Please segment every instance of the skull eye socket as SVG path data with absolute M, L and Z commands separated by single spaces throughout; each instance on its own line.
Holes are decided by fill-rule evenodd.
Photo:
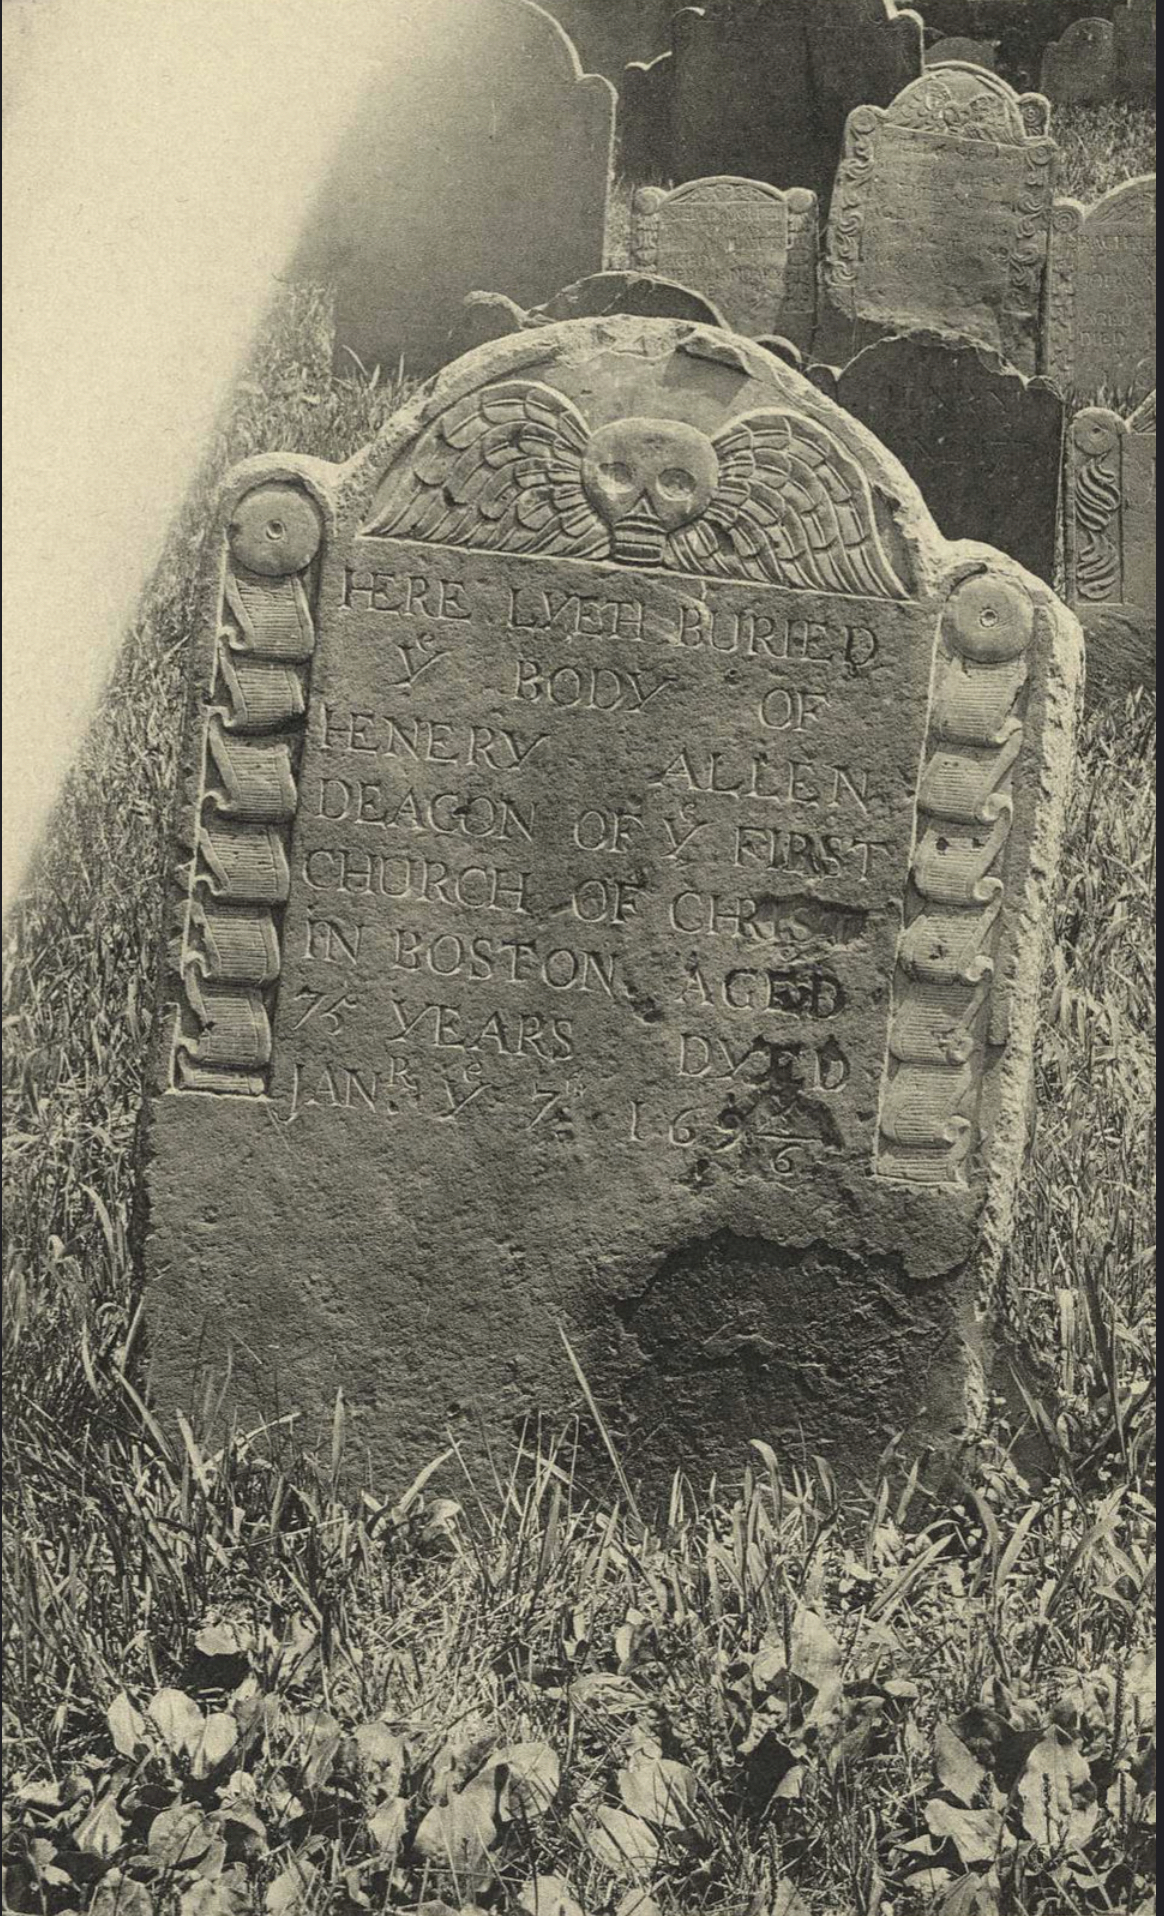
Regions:
M 659 474 L 657 483 L 660 493 L 677 498 L 689 497 L 695 490 L 695 476 L 683 468 L 669 467 Z
M 617 487 L 628 487 L 634 483 L 634 476 L 629 466 L 622 462 L 612 461 L 599 466 L 599 475 L 607 484 Z

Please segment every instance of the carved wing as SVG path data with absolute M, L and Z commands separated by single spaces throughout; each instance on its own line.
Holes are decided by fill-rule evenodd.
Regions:
M 512 381 L 481 388 L 452 405 L 424 430 L 397 467 L 387 473 L 376 496 L 366 534 L 496 550 L 557 553 L 564 556 L 606 557 L 610 532 L 585 499 L 580 480 L 581 459 L 590 435 L 583 416 L 565 396 L 537 382 Z
M 713 576 L 747 578 L 795 588 L 900 599 L 908 596 L 890 561 L 877 528 L 871 489 L 862 468 L 820 424 L 798 412 L 761 411 L 736 419 L 713 442 L 719 461 L 719 483 L 712 500 L 698 520 L 674 533 L 669 541 L 673 564 Z

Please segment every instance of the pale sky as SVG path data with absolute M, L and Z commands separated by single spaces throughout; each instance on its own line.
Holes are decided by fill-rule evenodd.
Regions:
M 79 740 L 219 407 L 367 67 L 368 51 L 393 51 L 424 9 L 424 0 L 4 0 L 4 290 L 4 900 L 7 904 Z

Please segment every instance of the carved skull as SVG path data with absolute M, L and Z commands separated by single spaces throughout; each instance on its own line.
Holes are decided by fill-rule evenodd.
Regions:
M 712 443 L 701 430 L 684 422 L 632 416 L 601 427 L 591 437 L 582 460 L 582 484 L 589 503 L 611 529 L 613 558 L 628 564 L 649 565 L 660 563 L 665 536 L 698 517 L 711 501 L 718 483 L 719 465 Z

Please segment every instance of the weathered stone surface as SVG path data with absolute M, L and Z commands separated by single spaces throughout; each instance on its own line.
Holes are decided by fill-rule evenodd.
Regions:
M 428 0 L 409 2 L 393 12 L 391 39 L 312 216 L 295 272 L 336 279 L 336 364 L 350 369 L 352 352 L 366 365 L 427 374 L 463 349 L 464 298 L 477 287 L 500 287 L 524 307 L 543 301 L 563 285 L 602 267 L 613 136 L 614 93 L 607 79 L 582 75 L 573 48 L 555 20 L 527 0 Z
M 824 278 L 831 309 L 823 358 L 844 359 L 879 331 L 916 327 L 966 334 L 1003 353 L 1020 371 L 1035 373 L 1039 331 L 1039 312 L 1058 150 L 1046 134 L 1048 107 L 1041 95 L 1018 96 L 1004 82 L 978 67 L 948 65 L 935 69 L 905 90 L 887 111 L 861 106 L 849 116 L 844 150 L 829 213 Z
M 778 333 L 808 349 L 815 326 L 818 253 L 818 220 L 816 196 L 801 187 L 786 192 L 762 182 L 723 176 L 690 182 L 668 192 L 652 187 L 641 188 L 634 199 L 631 240 L 632 258 L 646 272 L 661 272 L 714 298 L 729 327 L 752 337 Z
M 1048 271 L 1045 350 L 1047 371 L 1065 387 L 1085 397 L 1145 396 L 1155 385 L 1155 174 L 1122 183 L 1089 208 L 1072 199 L 1054 202 Z
M 1068 437 L 1064 524 L 1068 598 L 1085 631 L 1087 643 L 1087 687 L 1090 700 L 1120 694 L 1135 685 L 1156 686 L 1156 497 L 1155 392 L 1128 420 L 1104 408 L 1084 408 L 1073 420 Z
M 951 63 L 972 64 L 994 72 L 996 64 L 996 43 L 989 40 L 975 39 L 963 36 L 948 36 L 933 43 L 925 52 L 925 66 L 929 68 Z
M 159 1403 L 183 1402 L 200 1367 L 233 1361 L 232 1396 L 248 1419 L 301 1406 L 329 1417 L 337 1385 L 384 1493 L 407 1483 L 453 1428 L 472 1452 L 483 1428 L 502 1441 L 532 1409 L 557 1417 L 579 1401 L 557 1330 L 564 1326 L 636 1475 L 673 1464 L 734 1465 L 753 1435 L 862 1469 L 892 1428 L 942 1440 L 963 1421 L 981 1290 L 1006 1237 L 1025 1133 L 1036 987 L 1069 763 L 1080 633 L 1046 587 L 989 548 L 942 541 L 903 467 L 803 378 L 742 338 L 676 321 L 573 321 L 496 342 L 450 367 L 343 469 L 293 457 L 252 460 L 227 479 L 208 548 L 190 706 L 140 1222 Z
M 681 319 L 724 328 L 725 317 L 714 304 L 694 290 L 668 278 L 645 272 L 610 271 L 589 276 L 562 290 L 543 306 L 525 310 L 503 295 L 477 292 L 468 296 L 468 328 L 472 347 L 516 332 L 568 319 L 628 314 L 644 317 Z
M 1040 88 L 1053 105 L 1099 104 L 1111 100 L 1115 89 L 1114 29 L 1110 20 L 1096 17 L 1080 19 L 1071 25 L 1059 40 L 1049 43 L 1044 52 L 1040 75 Z
M 621 165 L 631 179 L 676 182 L 725 175 L 812 190 L 824 204 L 832 185 L 848 111 L 864 101 L 886 104 L 921 70 L 922 23 L 914 11 L 897 11 L 892 0 L 732 0 L 727 4 L 681 8 L 671 21 L 672 51 L 626 71 L 620 107 Z
M 1117 4 L 1113 13 L 1115 81 L 1117 93 L 1123 98 L 1143 102 L 1155 101 L 1156 88 L 1156 0 L 1126 0 L 1126 4 Z
M 888 338 L 865 349 L 837 375 L 824 368 L 813 368 L 813 380 L 872 431 L 905 464 L 944 535 L 951 539 L 971 538 L 993 545 L 1045 580 L 1053 580 L 1063 434 L 1063 400 L 1049 380 L 1024 378 L 993 352 L 966 341 L 925 333 Z
M 627 64 L 648 62 L 669 47 L 669 21 L 675 9 L 675 0 L 547 0 L 546 9 L 557 19 L 572 40 L 584 70 L 604 75 L 618 88 Z

